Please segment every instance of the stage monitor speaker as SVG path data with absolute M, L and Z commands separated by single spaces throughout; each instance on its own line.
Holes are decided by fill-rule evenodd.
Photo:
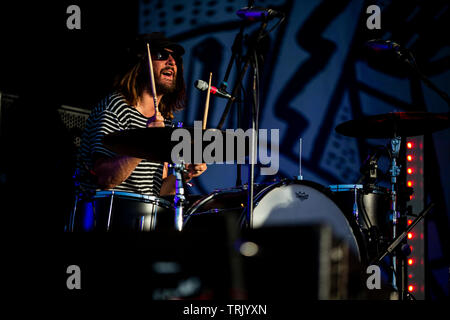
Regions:
M 84 274 L 82 282 L 83 292 L 97 294 L 101 293 L 112 294 L 125 292 L 145 294 L 150 300 L 193 299 L 218 300 L 222 299 L 267 301 L 352 299 L 354 295 L 352 283 L 358 283 L 352 277 L 359 276 L 358 267 L 353 260 L 346 244 L 335 239 L 328 226 L 309 226 L 267 228 L 234 233 L 229 233 L 227 227 L 210 230 L 194 230 L 179 232 L 174 231 L 138 233 L 68 233 L 58 248 L 59 255 L 53 255 L 63 260 L 63 265 L 78 264 Z M 64 286 L 66 281 L 61 281 L 60 285 Z
M 304 225 L 300 226 L 260 228 L 260 229 L 249 230 L 243 234 L 244 248 L 249 246 L 253 248 L 251 253 L 241 252 L 248 257 L 244 260 L 246 285 L 249 299 L 290 300 L 338 300 L 349 299 L 360 290 L 353 287 L 359 285 L 359 263 L 356 257 L 352 256 L 351 251 L 346 243 L 335 238 L 330 227 L 323 225 Z
M 57 266 L 62 264 L 63 268 L 59 271 L 62 277 L 57 286 L 67 294 L 100 295 L 109 295 L 124 294 L 143 297 L 149 300 L 187 300 L 195 299 L 218 300 L 239 299 L 239 284 L 236 285 L 234 271 L 240 272 L 230 264 L 237 262 L 230 248 L 228 239 L 221 234 L 213 232 L 191 232 L 166 231 L 162 232 L 154 231 L 141 233 L 66 233 L 51 256 L 57 260 Z M 81 271 L 81 291 L 67 290 L 65 268 L 71 265 L 78 265 Z

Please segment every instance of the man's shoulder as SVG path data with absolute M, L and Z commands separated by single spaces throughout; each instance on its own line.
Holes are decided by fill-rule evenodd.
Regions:
M 129 110 L 130 107 L 121 93 L 114 92 L 109 94 L 100 101 L 96 106 L 93 111 L 97 114 L 108 112 L 119 114 L 123 112 L 125 110 Z
M 105 110 L 108 110 L 114 112 L 114 113 L 119 112 L 125 109 L 129 109 L 130 107 L 126 101 L 124 96 L 120 93 L 114 92 L 116 93 L 112 93 L 107 96 L 104 102 L 105 106 Z

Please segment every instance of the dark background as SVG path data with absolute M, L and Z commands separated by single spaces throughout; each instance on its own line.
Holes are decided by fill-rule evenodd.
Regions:
M 57 3 L 26 2 L 2 3 L 0 11 L 0 91 L 20 97 L 6 119 L 2 114 L 1 168 L 2 172 L 1 194 L 2 210 L 5 219 L 1 229 L 12 232 L 14 239 L 26 239 L 29 234 L 48 235 L 62 229 L 73 199 L 72 179 L 75 151 L 70 135 L 60 120 L 56 111 L 62 104 L 89 109 L 108 91 L 114 71 L 120 68 L 121 51 L 116 46 L 138 33 L 162 30 L 196 53 L 186 57 L 185 66 L 190 69 L 186 76 L 195 81 L 193 74 L 206 80 L 205 70 L 215 67 L 217 85 L 229 58 L 230 45 L 240 25 L 232 10 L 246 5 L 245 1 L 190 1 L 178 9 L 168 1 L 117 2 L 95 1 L 61 1 Z M 350 92 L 351 117 L 395 111 L 417 111 L 448 112 L 446 105 L 416 79 L 409 80 L 407 88 L 399 85 L 399 92 L 406 92 L 405 101 L 384 89 L 408 78 L 384 64 L 371 67 L 391 78 L 389 82 L 378 82 L 378 77 L 368 85 L 361 81 L 360 45 L 370 39 L 381 37 L 395 39 L 402 43 L 408 43 L 424 73 L 449 94 L 449 40 L 445 35 L 450 21 L 448 3 L 439 1 L 411 1 L 407 4 L 391 1 L 375 2 L 383 8 L 381 30 L 368 31 L 365 27 L 365 8 L 373 2 L 353 1 L 329 1 L 305 2 L 305 11 L 293 11 L 294 1 L 261 1 L 258 5 L 281 8 L 288 13 L 288 20 L 271 37 L 266 56 L 262 89 L 262 114 L 288 124 L 281 134 L 280 151 L 287 163 L 296 163 L 295 142 L 307 126 L 320 123 L 312 145 L 317 146 L 304 161 L 306 174 L 323 184 L 352 182 L 358 174 L 358 164 L 367 154 L 370 143 L 358 138 L 355 156 L 359 161 L 344 175 L 342 168 L 324 167 L 321 163 L 328 152 L 327 143 L 332 138 L 334 125 L 342 121 L 337 112 L 344 92 Z M 428 219 L 429 241 L 429 298 L 448 297 L 449 236 L 448 131 L 426 136 L 426 184 L 427 200 L 438 203 L 435 214 Z M 332 84 L 336 89 L 327 103 L 325 116 L 301 111 L 294 102 L 298 92 L 308 92 L 308 87 L 326 71 L 330 63 L 340 79 Z M 332 57 L 343 45 L 338 41 L 322 34 L 341 28 L 345 31 L 356 19 L 356 28 L 345 59 L 330 62 Z M 273 75 L 280 55 L 289 50 L 294 53 L 301 48 L 303 63 L 281 71 L 288 74 L 286 83 Z M 212 167 L 198 183 L 195 192 L 205 194 L 212 192 L 212 181 L 232 187 L 233 180 L 226 180 Z M 66 25 L 66 8 L 74 3 L 81 7 L 82 30 L 67 30 Z M 214 12 L 208 13 L 207 6 L 222 9 L 233 18 L 207 27 L 194 12 L 201 9 L 206 18 L 214 20 Z M 198 93 L 188 91 L 191 99 L 187 110 L 178 117 L 188 123 L 192 121 L 192 114 L 201 112 Z M 354 19 L 338 20 L 338 27 L 331 25 L 339 15 L 352 5 L 359 8 Z M 298 29 L 293 31 L 287 27 L 308 10 L 309 14 Z M 363 94 L 383 102 L 381 110 L 362 98 Z M 281 165 L 279 177 L 291 177 L 297 173 Z M 277 128 L 277 123 L 265 119 L 261 122 L 266 127 Z M 181 10 L 184 16 L 184 22 L 170 20 Z M 156 13 L 159 21 L 147 24 L 145 18 L 154 17 Z M 204 66 L 203 73 L 193 68 L 197 62 Z M 210 121 L 216 122 L 221 112 L 217 110 Z M 201 50 L 205 47 L 214 49 L 215 55 Z M 144 6 L 154 6 L 154 11 L 144 12 Z M 310 100 L 311 105 L 320 105 L 320 100 Z M 181 29 L 189 22 L 189 29 Z M 219 53 L 221 69 L 217 64 Z M 221 103 L 213 102 L 213 107 Z

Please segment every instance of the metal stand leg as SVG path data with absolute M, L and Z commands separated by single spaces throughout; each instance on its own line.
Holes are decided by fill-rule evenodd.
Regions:
M 185 199 L 183 182 L 183 178 L 182 174 L 184 170 L 184 163 L 179 164 L 174 164 L 174 172 L 176 179 L 175 185 L 176 187 L 176 192 L 174 200 L 175 214 L 175 227 L 177 231 L 182 231 L 183 225 L 183 210 Z
M 65 230 L 67 232 L 74 232 L 75 216 L 76 216 L 78 201 L 79 197 L 77 193 L 75 196 L 75 199 L 73 209 L 70 215 L 68 225 L 66 225 Z
M 398 220 L 397 201 L 397 193 L 396 191 L 397 177 L 400 173 L 400 165 L 397 165 L 397 158 L 399 153 L 401 141 L 401 137 L 395 137 L 391 140 L 392 156 L 392 163 L 390 171 L 391 177 L 391 196 L 392 224 L 393 222 L 392 231 L 392 237 L 394 240 L 397 236 L 397 224 Z M 392 257 L 393 272 L 392 283 L 394 289 L 398 290 L 396 281 L 397 267 L 397 257 L 395 253 Z

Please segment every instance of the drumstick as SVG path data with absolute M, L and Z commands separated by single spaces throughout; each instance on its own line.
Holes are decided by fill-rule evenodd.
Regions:
M 203 122 L 203 130 L 207 129 L 206 128 L 207 120 L 209 105 L 210 95 L 211 87 L 212 73 L 210 73 L 209 82 L 208 88 L 206 101 L 204 113 Z
M 150 75 L 152 91 L 153 98 L 154 102 L 155 112 L 155 117 L 158 112 L 157 97 L 156 88 L 155 83 L 153 70 L 152 61 L 149 43 L 147 43 L 148 58 L 149 64 Z

